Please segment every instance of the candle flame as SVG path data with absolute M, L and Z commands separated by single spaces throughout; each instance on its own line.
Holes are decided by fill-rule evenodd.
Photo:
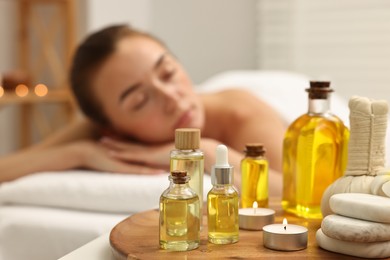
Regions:
M 288 223 L 286 218 L 283 219 L 283 225 L 285 231 L 287 227 L 287 225 Z
M 253 208 L 258 208 L 258 204 L 255 200 L 253 203 Z
M 258 204 L 255 200 L 253 203 L 253 206 L 252 206 L 254 210 L 254 214 L 256 214 L 256 209 L 258 208 Z

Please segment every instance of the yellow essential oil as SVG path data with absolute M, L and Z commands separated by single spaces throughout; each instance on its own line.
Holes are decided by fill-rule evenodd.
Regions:
M 159 228 L 160 248 L 175 251 L 185 251 L 194 249 L 199 247 L 200 239 L 200 230 L 199 209 L 200 205 L 198 195 L 189 187 L 188 182 L 189 178 L 185 171 L 172 171 L 170 178 L 171 182 L 169 188 L 163 192 L 160 198 L 160 223 Z
M 208 228 L 208 241 L 215 244 L 228 244 L 237 242 L 239 238 L 239 226 L 238 203 L 239 201 L 237 192 L 233 185 L 233 167 L 227 163 L 227 148 L 224 144 L 217 146 L 217 160 L 215 165 L 213 166 L 211 175 L 213 187 L 209 192 L 207 196 Z
M 225 189 L 225 187 L 220 187 L 220 189 L 216 188 L 208 193 L 208 238 L 209 242 L 216 244 L 228 244 L 237 242 L 239 237 L 238 208 L 238 193 L 234 190 Z
M 349 134 L 349 130 L 338 117 L 330 113 L 329 106 L 328 93 L 332 91 L 329 87 L 329 82 L 312 82 L 309 91 L 309 112 L 303 115 L 293 122 L 288 129 L 285 135 L 283 146 L 283 192 L 282 205 L 284 210 L 299 216 L 310 219 L 318 219 L 322 218 L 320 206 L 322 196 L 326 188 L 337 179 L 342 176 L 345 170 L 347 162 L 347 154 Z
M 182 129 L 176 129 L 175 134 L 175 150 L 171 151 L 170 158 L 170 170 L 173 171 L 177 170 L 182 171 L 186 171 L 190 177 L 189 186 L 195 191 L 198 196 L 200 201 L 200 205 L 199 218 L 201 222 L 199 227 L 202 227 L 203 199 L 203 186 L 204 164 L 204 156 L 203 151 L 199 150 L 200 144 L 200 129 L 180 128 Z
M 255 143 L 246 145 L 245 156 L 241 162 L 241 208 L 249 208 L 253 207 L 253 203 L 256 201 L 259 207 L 268 207 L 268 177 L 269 165 L 267 160 L 264 156 L 265 152 L 264 146 L 260 144 Z

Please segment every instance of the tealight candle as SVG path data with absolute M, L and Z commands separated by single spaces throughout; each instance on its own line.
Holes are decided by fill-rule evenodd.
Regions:
M 290 224 L 287 223 L 287 219 L 283 219 L 283 224 L 274 224 L 268 225 L 263 227 L 263 245 L 268 248 L 276 250 L 285 251 L 292 251 L 305 249 L 307 247 L 308 229 L 302 226 Z
M 265 208 L 258 208 L 258 205 L 256 201 L 253 204 L 253 208 L 243 208 L 239 209 L 239 226 L 241 229 L 252 230 L 262 230 L 264 225 L 268 225 L 274 223 L 274 219 L 275 211 L 271 209 Z

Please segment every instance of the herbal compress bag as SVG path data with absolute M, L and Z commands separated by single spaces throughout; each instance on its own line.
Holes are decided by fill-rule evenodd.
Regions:
M 390 178 L 389 171 L 384 169 L 385 161 L 385 141 L 388 116 L 388 103 L 383 100 L 373 100 L 363 97 L 354 96 L 349 100 L 350 118 L 350 137 L 348 149 L 348 161 L 346 170 L 344 176 L 338 179 L 326 189 L 323 195 L 321 203 L 321 210 L 324 217 L 332 213 L 329 204 L 329 200 L 332 195 L 339 193 L 364 193 L 385 196 L 390 196 L 384 187 L 390 186 Z

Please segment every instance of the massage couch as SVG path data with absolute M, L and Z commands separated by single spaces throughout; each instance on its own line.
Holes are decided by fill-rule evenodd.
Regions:
M 77 170 L 70 171 L 37 173 L 11 182 L 0 184 L 0 260 L 16 260 L 23 259 L 36 260 L 57 259 L 83 245 L 99 236 L 108 232 L 121 220 L 135 213 L 154 208 L 158 208 L 159 196 L 168 185 L 167 173 L 156 176 L 128 175 Z M 307 94 L 304 90 L 309 86 L 308 77 L 301 75 L 287 72 L 273 71 L 228 71 L 212 77 L 195 88 L 200 92 L 209 92 L 216 91 L 229 87 L 239 86 L 248 90 L 272 106 L 288 124 L 307 110 Z M 336 92 L 332 94 L 331 105 L 332 110 L 348 125 L 348 113 L 347 100 L 341 98 L 337 93 L 337 85 Z M 211 187 L 210 176 L 204 175 L 204 199 Z

